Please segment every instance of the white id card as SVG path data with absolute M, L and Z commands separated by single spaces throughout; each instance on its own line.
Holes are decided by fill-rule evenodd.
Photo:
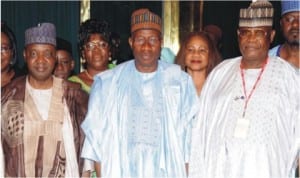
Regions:
M 237 121 L 236 126 L 234 132 L 234 137 L 239 138 L 245 139 L 247 137 L 250 123 L 249 119 L 241 118 L 240 117 Z

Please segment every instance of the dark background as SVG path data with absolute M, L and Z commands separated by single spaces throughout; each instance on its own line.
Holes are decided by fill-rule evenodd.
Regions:
M 41 22 L 50 22 L 55 24 L 57 29 L 57 36 L 65 39 L 71 42 L 73 46 L 73 55 L 75 59 L 76 68 L 74 72 L 78 73 L 80 69 L 80 64 L 77 43 L 77 38 L 80 22 L 80 1 L 1 1 L 1 21 L 5 21 L 14 32 L 17 38 L 18 58 L 18 66 L 22 68 L 24 64 L 22 52 L 24 47 L 24 33 L 27 28 L 34 26 Z M 133 58 L 128 43 L 128 38 L 130 35 L 130 18 L 131 14 L 135 9 L 142 8 L 147 8 L 161 16 L 162 12 L 162 1 L 91 1 L 91 6 L 90 10 L 91 18 L 97 18 L 109 22 L 111 31 L 119 34 L 121 39 L 121 62 Z M 251 1 L 204 1 L 203 12 L 203 25 L 210 24 L 218 25 L 223 30 L 222 49 L 222 55 L 224 59 L 234 57 L 240 55 L 238 48 L 236 30 L 238 26 L 239 14 L 239 9 L 248 7 Z M 200 30 L 199 19 L 199 1 L 180 1 L 180 39 L 181 41 L 190 30 L 188 26 L 190 15 L 189 3 L 194 3 L 194 30 Z M 271 1 L 275 9 L 274 26 L 277 32 L 273 46 L 283 42 L 281 34 L 279 22 L 281 10 L 280 1 Z

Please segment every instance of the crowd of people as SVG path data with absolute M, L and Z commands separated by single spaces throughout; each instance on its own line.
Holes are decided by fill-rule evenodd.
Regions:
M 23 56 L 27 69 L 26 73 L 20 73 L 16 66 L 16 41 L 14 33 L 5 23 L 1 23 L 1 108 L 0 177 L 169 177 L 211 178 L 294 177 L 299 175 L 300 155 L 300 103 L 299 4 L 298 0 L 282 1 L 280 23 L 285 42 L 270 50 L 275 34 L 273 17 L 274 11 L 272 4 L 265 0 L 252 2 L 247 9 L 240 10 L 237 34 L 241 56 L 230 59 L 222 59 L 220 52 L 221 46 L 222 30 L 212 23 L 200 31 L 190 32 L 180 45 L 180 49 L 176 55 L 167 47 L 163 46 L 163 33 L 161 17 L 145 8 L 134 10 L 131 16 L 130 36 L 128 40 L 134 58 L 117 65 L 111 62 L 112 58 L 116 58 L 119 44 L 118 35 L 111 33 L 108 22 L 90 18 L 81 24 L 78 36 L 78 44 L 84 69 L 80 74 L 74 74 L 75 61 L 73 57 L 72 45 L 67 41 L 57 36 L 55 25 L 47 21 L 26 29 Z

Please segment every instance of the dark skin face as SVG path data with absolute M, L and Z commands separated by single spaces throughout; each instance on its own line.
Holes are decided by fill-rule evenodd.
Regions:
M 87 62 L 87 70 L 91 70 L 100 72 L 107 69 L 108 67 L 109 58 L 111 54 L 110 53 L 109 46 L 105 47 L 102 47 L 96 46 L 94 49 L 90 50 L 86 48 L 84 48 L 82 53 Z M 106 43 L 103 39 L 100 34 L 91 34 L 89 40 L 85 45 L 86 45 L 89 43 L 96 43 L 94 44 L 101 43 Z
M 32 86 L 33 87 L 37 89 L 47 89 L 51 87 L 52 87 L 52 80 L 53 82 L 52 74 L 55 66 L 56 60 L 56 53 L 55 46 L 48 44 L 29 44 L 31 45 L 27 45 L 23 53 L 24 58 L 26 63 L 27 63 L 28 71 L 29 82 Z
M 284 38 L 285 38 L 286 42 L 290 45 L 295 45 L 299 47 L 299 40 L 300 42 L 299 33 L 299 16 L 300 16 L 299 12 L 291 12 L 286 14 L 281 18 L 280 22 Z
M 5 33 L 1 32 L 1 71 L 6 71 L 4 70 L 8 71 L 9 69 L 10 62 L 12 58 L 13 52 L 12 54 L 11 45 L 8 37 Z M 2 49 L 3 47 L 3 51 Z
M 273 40 L 275 35 L 275 31 L 270 27 L 243 27 L 238 29 L 237 34 L 238 32 L 238 39 L 240 51 L 242 55 L 242 64 L 243 64 L 245 68 L 261 68 L 268 56 L 268 52 L 270 45 Z
M 57 58 L 57 62 L 54 73 L 55 76 L 58 77 L 65 79 L 66 79 L 70 76 L 71 72 L 74 68 L 74 59 L 73 61 L 72 57 L 68 51 L 62 50 L 57 50 L 56 54 Z
M 129 39 L 129 43 L 133 52 L 133 54 L 135 58 L 135 65 L 138 71 L 146 73 L 153 72 L 157 69 L 158 61 L 160 54 L 162 44 L 161 33 L 155 30 L 147 29 L 140 29 L 142 30 L 135 31 Z

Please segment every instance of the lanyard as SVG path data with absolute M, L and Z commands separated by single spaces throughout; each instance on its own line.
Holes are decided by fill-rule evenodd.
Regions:
M 240 66 L 241 76 L 242 78 L 243 90 L 245 97 L 245 101 L 243 113 L 243 117 L 245 117 L 245 115 L 247 108 L 248 103 L 257 86 L 258 82 L 259 82 L 264 71 L 266 65 L 268 61 L 268 58 L 267 58 L 264 63 L 258 76 L 255 83 L 254 84 L 248 96 L 247 96 L 245 80 L 243 67 L 241 62 Z

